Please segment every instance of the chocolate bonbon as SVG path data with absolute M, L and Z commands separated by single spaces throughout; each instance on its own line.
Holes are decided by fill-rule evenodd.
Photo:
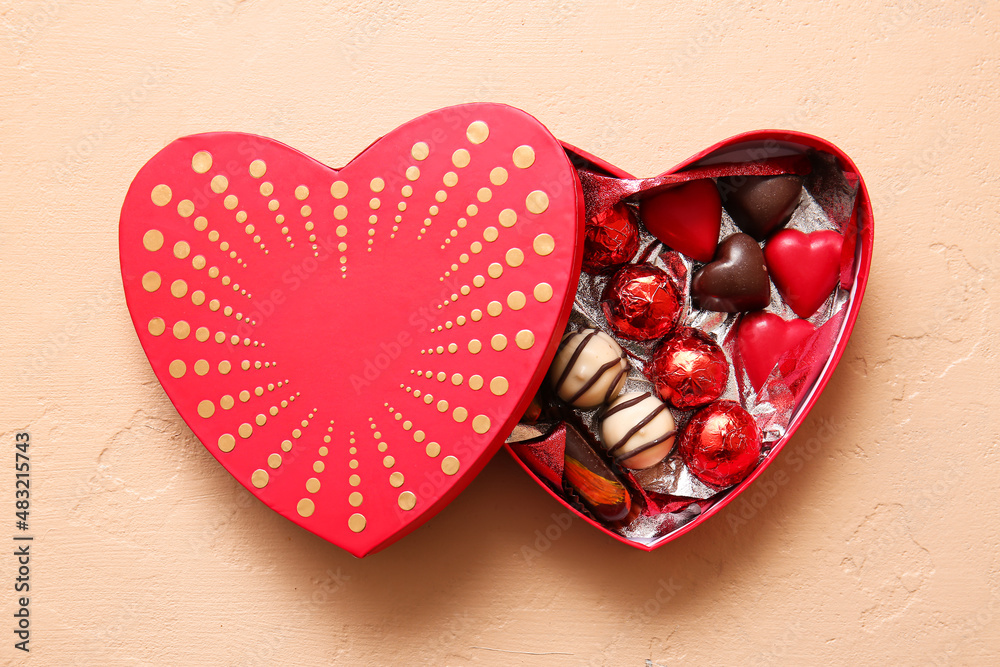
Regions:
M 632 507 L 630 494 L 618 476 L 582 435 L 571 424 L 565 424 L 565 455 L 564 477 L 566 482 L 573 490 L 577 496 L 596 517 L 610 522 L 622 520 L 628 515 Z
M 632 392 L 621 395 L 609 405 L 602 416 L 600 429 L 602 442 L 609 454 L 625 467 L 633 469 L 643 469 L 653 466 L 665 458 L 673 448 L 676 432 L 673 417 L 665 404 L 648 392 Z
M 753 417 L 735 401 L 716 401 L 694 414 L 684 428 L 678 448 L 681 459 L 696 477 L 704 483 L 720 488 L 730 486 L 744 479 L 757 464 L 761 450 L 761 435 Z
M 617 396 L 624 385 L 629 365 L 621 348 L 607 333 L 593 329 L 585 329 L 565 335 L 548 373 L 550 386 L 562 400 L 577 408 L 588 409 L 599 406 Z
M 632 340 L 648 340 L 662 337 L 674 329 L 682 310 L 681 293 L 668 274 L 662 270 L 649 264 L 634 264 L 623 267 L 615 273 L 604 288 L 601 299 L 601 308 L 608 323 L 617 334 L 624 338 Z
M 596 274 L 627 262 L 635 255 L 639 246 L 639 236 L 638 227 L 633 209 L 625 204 L 617 204 L 599 212 L 587 220 L 585 230 L 583 263 L 582 267 L 585 272 Z
M 759 241 L 763 241 L 775 231 L 786 224 L 800 202 L 802 192 L 803 178 L 797 175 L 786 174 L 774 176 L 734 176 L 721 178 L 717 181 L 722 203 L 738 227 Z
M 770 284 L 763 254 L 757 242 L 748 235 L 738 233 L 727 237 L 718 247 L 714 260 L 696 272 L 692 280 L 692 294 L 698 309 L 728 312 L 750 311 L 765 308 L 770 302 Z
M 705 405 L 719 398 L 725 389 L 729 374 L 729 363 L 721 347 L 708 335 L 697 329 L 686 327 L 678 330 L 656 349 L 646 370 L 647 377 L 653 382 L 658 397 L 680 409 L 689 409 Z

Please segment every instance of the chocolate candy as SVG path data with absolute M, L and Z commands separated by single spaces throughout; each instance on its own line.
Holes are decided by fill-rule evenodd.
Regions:
M 565 430 L 565 461 L 564 474 L 565 480 L 583 503 L 598 519 L 610 522 L 619 521 L 628 515 L 632 505 L 631 498 L 622 482 L 590 444 L 572 425 L 565 424 L 559 427 Z
M 795 229 L 784 229 L 775 234 L 764 247 L 764 254 L 768 271 L 778 291 L 789 306 L 800 317 L 807 318 L 813 315 L 827 299 L 840 279 L 842 254 L 844 239 L 837 231 L 821 230 L 807 234 Z
M 698 309 L 726 312 L 737 312 L 764 309 L 770 302 L 770 285 L 762 251 L 756 241 L 748 235 L 738 233 L 728 237 L 719 245 L 714 260 L 695 273 L 692 282 L 692 294 Z
M 752 416 L 735 401 L 717 401 L 695 413 L 684 428 L 678 448 L 679 455 L 691 472 L 702 482 L 718 488 L 728 487 L 744 479 L 757 464 L 760 457 L 761 445 L 760 432 Z
M 633 209 L 625 204 L 617 204 L 611 207 L 603 209 L 587 220 L 585 230 L 583 263 L 582 267 L 585 272 L 596 274 L 618 265 L 628 262 L 637 252 L 639 245 L 639 232 Z
M 649 264 L 637 264 L 623 267 L 609 280 L 602 294 L 601 306 L 606 319 L 614 331 L 623 338 L 634 340 L 647 340 L 662 337 L 674 329 L 682 310 L 681 294 L 676 285 L 665 272 Z
M 648 231 L 665 244 L 678 251 L 701 262 L 709 262 L 712 258 L 718 243 L 721 224 L 721 209 L 720 196 L 715 184 L 711 179 L 702 179 L 688 182 L 642 200 L 640 207 L 640 216 Z
M 608 334 L 594 329 L 584 329 L 564 336 L 548 374 L 550 385 L 560 398 L 575 407 L 585 409 L 595 408 L 618 395 L 625 383 L 629 365 L 621 348 Z
M 773 176 L 735 176 L 720 178 L 717 183 L 723 205 L 739 228 L 759 241 L 763 241 L 775 231 L 787 223 L 800 201 L 803 181 L 801 176 L 787 175 Z
M 602 416 L 600 429 L 602 442 L 610 455 L 626 468 L 639 469 L 651 467 L 664 459 L 673 448 L 676 432 L 673 418 L 666 405 L 650 393 L 630 392 L 619 396 L 606 410 Z
M 680 409 L 688 409 L 705 405 L 719 398 L 725 389 L 729 373 L 729 365 L 724 352 L 714 340 L 702 331 L 692 328 L 682 328 L 666 339 L 654 353 L 646 371 L 647 376 L 654 384 L 656 392 L 661 399 Z

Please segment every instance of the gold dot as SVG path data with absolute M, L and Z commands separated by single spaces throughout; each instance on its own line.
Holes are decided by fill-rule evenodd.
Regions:
M 247 390 L 242 390 L 238 395 L 241 402 L 247 402 L 250 398 L 250 392 Z M 244 370 L 246 370 L 250 367 L 248 362 L 243 365 Z
M 485 277 L 481 275 L 478 275 L 473 278 L 473 285 L 478 288 L 484 287 L 485 283 Z M 502 267 L 498 264 L 493 265 L 499 267 L 502 274 Z
M 395 463 L 395 459 L 392 455 L 388 455 L 383 458 L 383 466 L 387 468 L 393 467 Z
M 292 444 L 291 440 L 285 439 L 287 440 L 283 440 L 280 446 L 283 451 L 287 452 L 291 450 L 293 445 Z
M 238 204 L 238 198 L 234 195 L 231 194 L 226 196 L 224 200 L 224 207 L 230 210 L 235 209 Z M 269 208 L 274 211 L 277 207 L 277 200 L 272 200 L 269 204 Z M 270 204 L 276 204 L 272 209 Z
M 179 378 L 185 375 L 186 371 L 186 364 L 182 360 L 176 359 L 168 365 L 168 371 L 171 376 L 175 378 Z
M 207 172 L 211 168 L 213 161 L 211 154 L 206 151 L 197 151 L 192 158 L 192 168 L 196 173 L 203 174 Z
M 195 335 L 196 339 L 200 342 L 205 342 L 208 340 L 210 333 L 207 327 L 199 327 L 196 331 Z
M 500 396 L 506 394 L 509 388 L 509 384 L 507 379 L 501 376 L 497 376 L 492 379 L 490 383 L 490 391 L 495 395 Z
M 156 271 L 152 271 L 145 273 L 141 281 L 144 289 L 148 292 L 153 292 L 160 288 L 161 282 L 160 276 Z
M 143 237 L 143 245 L 147 250 L 155 252 L 161 248 L 164 242 L 164 238 L 162 233 L 158 230 L 152 229 L 146 232 Z
M 180 298 L 186 295 L 187 291 L 187 284 L 183 279 L 179 279 L 172 282 L 170 290 L 172 295 L 177 298 Z
M 348 525 L 351 530 L 356 533 L 360 533 L 365 529 L 367 522 L 365 516 L 359 513 L 355 513 L 350 516 L 348 520 Z
M 473 254 L 477 254 L 481 252 L 483 248 L 482 243 L 475 241 L 470 245 L 470 249 Z
M 470 318 L 472 321 L 477 322 L 481 320 L 483 316 L 483 312 L 479 309 L 474 309 L 470 314 Z
M 349 188 L 346 182 L 338 180 L 331 185 L 331 195 L 336 199 L 343 199 L 348 194 Z
M 435 193 L 435 200 L 440 203 L 443 203 L 447 198 L 447 194 L 444 190 L 440 190 Z
M 195 209 L 192 201 L 186 199 L 179 202 L 177 208 L 177 213 L 183 217 L 189 217 L 193 214 Z
M 261 469 L 256 469 L 251 476 L 251 482 L 255 488 L 264 488 L 268 484 L 269 476 L 265 470 Z
M 458 459 L 454 456 L 450 456 L 450 455 L 441 460 L 441 471 L 450 476 L 454 475 L 459 471 L 460 463 Z
M 478 212 L 478 208 L 479 207 L 474 204 L 470 204 L 466 209 L 467 214 L 471 216 L 475 216 Z
M 252 435 L 253 431 L 253 427 L 248 423 L 242 423 L 238 429 L 238 433 L 242 438 L 247 439 Z
M 456 352 L 458 348 L 457 344 L 453 343 L 450 343 L 447 349 L 450 353 L 454 353 Z
M 297 504 L 297 511 L 299 515 L 305 518 L 309 517 L 315 512 L 315 505 L 314 501 L 308 498 L 301 498 Z
M 538 235 L 533 242 L 533 248 L 536 253 L 541 256 L 548 256 L 554 249 L 554 238 L 550 235 L 546 233 Z
M 258 426 L 262 426 L 266 424 L 267 418 L 263 413 L 256 415 L 255 421 Z
M 220 436 L 218 440 L 218 446 L 221 451 L 225 452 L 229 452 L 233 450 L 235 446 L 236 442 L 234 436 L 228 433 Z
M 521 310 L 526 304 L 526 297 L 523 292 L 517 291 L 512 291 L 507 298 L 507 303 L 510 308 L 514 310 Z
M 269 182 L 264 182 L 260 184 L 259 190 L 261 195 L 267 197 L 272 195 L 274 190 L 273 184 Z
M 178 241 L 174 246 L 173 251 L 174 255 L 179 259 L 185 259 L 190 254 L 191 248 L 189 244 L 185 241 Z
M 250 175 L 255 178 L 261 178 L 266 172 L 266 165 L 264 161 L 259 159 L 256 159 L 251 162 L 248 170 Z
M 474 418 L 472 423 L 473 429 L 476 433 L 483 434 L 487 432 L 490 429 L 491 423 L 490 419 L 484 415 L 479 415 Z
M 507 341 L 506 337 L 502 334 L 495 334 L 491 340 L 491 346 L 494 350 L 499 351 L 504 350 L 507 346 Z
M 207 399 L 203 400 L 198 404 L 197 409 L 199 415 L 204 418 L 209 418 L 214 415 L 215 411 L 215 406 L 213 402 Z
M 411 155 L 416 159 L 421 161 L 426 159 L 429 155 L 429 147 L 427 143 L 423 142 L 416 142 L 411 149 Z
M 220 174 L 213 177 L 210 184 L 211 188 L 214 192 L 218 194 L 224 192 L 228 187 L 228 180 L 225 176 Z
M 220 398 L 220 405 L 223 409 L 227 410 L 231 409 L 234 405 L 234 400 L 232 396 L 227 394 Z
M 225 375 L 231 372 L 231 364 L 228 360 L 224 360 L 219 362 L 218 367 L 219 373 Z
M 453 412 L 453 419 L 457 422 L 461 423 L 465 421 L 468 415 L 468 411 L 463 407 L 456 407 Z
M 349 478 L 349 484 L 352 486 L 358 486 L 361 481 L 360 476 L 356 474 L 352 474 Z
M 533 291 L 534 298 L 539 302 L 543 303 L 549 301 L 553 295 L 553 291 L 551 285 L 543 282 L 536 285 Z
M 487 313 L 491 316 L 495 317 L 500 315 L 502 312 L 502 306 L 499 301 L 491 301 L 487 307 Z
M 418 179 L 420 175 L 420 169 L 416 166 L 409 166 L 405 172 L 406 178 L 411 181 L 414 181 Z
M 489 135 L 489 127 L 484 121 L 475 121 L 468 126 L 466 134 L 469 141 L 475 144 L 481 144 L 486 141 Z
M 369 207 L 374 210 L 378 209 L 380 207 L 381 203 L 380 199 L 378 198 L 372 198 L 369 203 Z
M 515 337 L 515 341 L 518 347 L 525 350 L 529 349 L 534 345 L 535 337 L 532 331 L 528 330 L 520 330 Z
M 416 501 L 415 495 L 409 491 L 403 491 L 398 498 L 398 504 L 400 508 L 406 511 L 412 510 L 414 508 Z
M 470 353 L 475 354 L 479 353 L 482 348 L 482 343 L 477 339 L 471 339 L 468 344 L 468 349 Z
M 203 376 L 207 374 L 210 370 L 210 366 L 208 361 L 204 359 L 199 359 L 201 360 L 196 361 L 193 367 L 195 372 L 199 376 Z
M 491 200 L 492 196 L 492 191 L 488 187 L 483 187 L 478 190 L 477 194 L 477 198 L 480 202 L 485 203 Z
M 470 376 L 469 381 L 469 387 L 474 390 L 477 391 L 483 387 L 484 381 L 483 376 L 477 375 Z
M 463 381 L 463 377 L 460 373 L 456 373 L 451 376 L 451 381 L 454 386 L 460 386 Z
M 452 156 L 452 162 L 455 167 L 462 168 L 466 167 L 470 162 L 471 157 L 469 151 L 465 149 L 457 149 Z
M 490 226 L 485 228 L 483 234 L 484 239 L 488 242 L 493 242 L 497 240 L 498 236 L 498 230 L 494 226 Z
M 526 201 L 526 208 L 531 212 L 535 214 L 540 214 L 547 210 L 549 204 L 549 200 L 547 194 L 540 190 L 536 190 L 528 194 Z
M 515 149 L 512 156 L 513 163 L 517 167 L 523 169 L 530 167 L 534 163 L 535 157 L 535 153 L 531 146 L 523 145 Z
M 516 223 L 517 219 L 516 212 L 510 208 L 502 210 L 498 216 L 498 220 L 501 225 L 506 228 L 510 228 Z
M 355 507 L 360 506 L 363 501 L 363 497 L 361 493 L 357 492 L 353 492 L 348 496 L 348 501 L 351 505 Z
M 338 205 L 334 211 L 334 217 L 338 220 L 342 220 L 346 218 L 348 213 L 346 206 L 342 205 Z
M 300 185 L 295 188 L 294 193 L 295 198 L 301 201 L 307 198 L 309 194 L 309 190 L 307 186 L 303 185 Z
M 449 405 L 447 401 L 443 399 L 439 400 L 436 406 L 439 412 L 447 412 Z
M 170 187 L 165 184 L 159 184 L 152 189 L 151 194 L 151 199 L 154 204 L 158 206 L 165 206 L 171 200 L 172 194 Z
M 439 443 L 435 442 L 430 442 L 425 446 L 425 451 L 428 456 L 433 458 L 438 456 L 441 451 L 441 447 Z
M 187 338 L 190 333 L 190 326 L 185 320 L 179 320 L 172 326 L 172 332 L 175 338 L 182 340 Z
M 317 478 L 313 477 L 308 479 L 305 485 L 307 492 L 311 493 L 315 493 L 319 491 L 321 487 L 321 483 Z
M 404 475 L 399 472 L 394 472 L 389 476 L 389 481 L 390 485 L 396 488 L 400 487 L 404 482 Z
M 451 187 L 455 186 L 458 182 L 458 175 L 453 171 L 448 171 L 443 177 L 443 182 L 446 186 Z
M 158 336 L 163 334 L 165 330 L 165 322 L 162 318 L 156 317 L 150 320 L 147 326 L 149 333 L 155 336 Z
M 376 177 L 371 180 L 370 185 L 370 189 L 374 192 L 380 192 L 384 189 L 385 185 L 385 181 L 381 178 Z
M 202 255 L 197 255 L 192 258 L 192 266 L 197 270 L 202 270 L 206 265 L 206 258 Z
M 506 252 L 505 260 L 508 265 L 512 267 L 518 267 L 524 262 L 524 252 L 518 248 L 511 248 Z

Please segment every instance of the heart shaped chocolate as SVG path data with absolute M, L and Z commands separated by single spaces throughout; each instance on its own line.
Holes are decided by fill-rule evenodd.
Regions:
M 695 273 L 692 282 L 692 292 L 696 307 L 705 310 L 728 312 L 750 311 L 764 308 L 770 303 L 770 286 L 763 253 L 755 240 L 747 235 L 738 233 L 728 237 L 719 245 L 714 260 Z
M 788 174 L 775 176 L 733 176 L 721 178 L 717 182 L 723 205 L 738 227 L 759 241 L 763 241 L 777 229 L 786 224 L 799 203 L 801 197 L 803 180 L 800 176 Z
M 783 356 L 800 345 L 816 332 L 816 327 L 804 319 L 785 320 L 776 314 L 764 312 L 754 312 L 743 316 L 738 327 L 737 345 L 743 365 L 752 384 L 756 390 L 760 389 L 779 361 Z
M 721 203 L 718 189 L 712 179 L 700 179 L 679 185 L 642 200 L 640 206 L 640 215 L 648 231 L 670 247 L 700 262 L 712 261 L 718 242 L 721 224 Z
M 816 312 L 835 288 L 840 278 L 841 257 L 844 238 L 837 232 L 830 230 L 820 230 L 808 234 L 792 229 L 785 229 L 780 231 L 769 240 L 764 249 L 764 254 L 769 274 L 783 299 L 795 313 L 801 317 L 808 318 Z
M 582 213 L 578 180 L 561 145 L 533 117 L 504 105 L 480 104 L 446 108 L 411 121 L 377 141 L 343 169 L 330 168 L 274 140 L 238 133 L 201 134 L 178 139 L 159 152 L 137 174 L 124 201 L 120 225 L 120 255 L 127 302 L 139 339 L 162 386 L 194 433 L 233 476 L 264 503 L 292 521 L 359 556 L 377 550 L 426 521 L 467 485 L 509 433 L 540 384 L 566 323 L 579 274 Z

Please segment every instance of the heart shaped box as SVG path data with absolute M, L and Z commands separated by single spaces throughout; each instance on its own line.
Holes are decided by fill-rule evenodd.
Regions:
M 120 213 L 120 256 L 125 295 L 138 337 L 153 369 L 175 407 L 206 448 L 247 489 L 276 512 L 359 557 L 377 551 L 415 529 L 454 498 L 498 450 L 537 391 L 567 322 L 581 264 L 582 193 L 577 174 L 561 144 L 534 117 L 504 104 L 470 104 L 432 111 L 379 138 L 342 169 L 332 169 L 276 141 L 238 133 L 209 133 L 177 139 L 152 158 L 134 178 Z
M 869 194 L 859 171 L 851 159 L 836 146 L 816 136 L 788 130 L 757 130 L 733 136 L 691 157 L 661 175 L 677 174 L 714 165 L 747 162 L 805 154 L 812 150 L 834 156 L 847 181 L 858 184 L 855 203 L 844 232 L 844 254 L 854 258 L 840 277 L 840 287 L 849 290 L 846 316 L 834 340 L 834 349 L 805 394 L 799 401 L 783 436 L 773 444 L 766 457 L 742 482 L 721 492 L 707 508 L 690 521 L 650 543 L 635 541 L 611 531 L 577 508 L 557 493 L 530 468 L 509 444 L 505 448 L 522 468 L 557 501 L 584 521 L 618 541 L 646 551 L 651 551 L 694 529 L 735 499 L 753 483 L 775 459 L 804 420 L 831 377 L 844 351 L 860 309 L 870 269 L 874 237 L 873 216 Z M 621 179 L 634 179 L 630 174 L 607 162 L 567 143 L 562 143 L 576 167 Z

